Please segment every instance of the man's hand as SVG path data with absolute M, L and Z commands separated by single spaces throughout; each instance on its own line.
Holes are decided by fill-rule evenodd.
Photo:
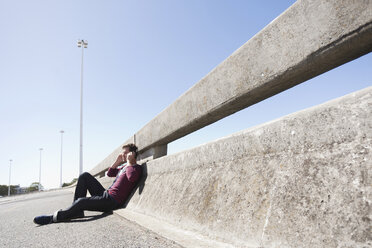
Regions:
M 125 162 L 127 161 L 124 159 L 125 157 L 123 153 L 122 153 L 120 154 L 119 154 L 115 162 L 111 167 L 111 168 L 115 169 L 116 168 Z

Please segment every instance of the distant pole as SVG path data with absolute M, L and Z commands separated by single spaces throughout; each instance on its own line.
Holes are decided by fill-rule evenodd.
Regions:
M 39 148 L 40 154 L 40 160 L 39 175 L 39 180 L 38 191 L 41 191 L 41 163 L 42 159 L 41 161 L 42 152 L 43 148 Z
M 83 62 L 84 48 L 87 48 L 88 42 L 89 41 L 83 40 L 78 40 L 78 44 L 77 42 L 79 48 L 81 47 L 82 52 L 81 63 L 81 90 L 80 109 L 80 147 L 79 166 L 79 175 L 81 175 L 83 171 Z
M 61 153 L 60 168 L 60 186 L 62 189 L 62 162 L 63 146 L 63 135 L 64 131 L 62 130 L 60 131 L 61 135 Z
M 8 160 L 10 161 L 9 172 L 9 181 L 8 192 L 8 196 L 10 196 L 10 190 L 11 176 L 11 169 L 12 159 Z

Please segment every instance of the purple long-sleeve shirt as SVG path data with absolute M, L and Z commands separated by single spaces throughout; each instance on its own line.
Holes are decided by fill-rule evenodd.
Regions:
M 137 164 L 132 166 L 127 166 L 125 172 L 120 175 L 116 178 L 114 182 L 111 186 L 107 191 L 119 204 L 123 204 L 131 193 L 131 192 L 141 177 L 142 173 L 142 167 Z M 120 169 L 115 169 L 109 168 L 108 173 L 107 171 L 107 176 L 111 177 L 115 177 L 119 173 Z

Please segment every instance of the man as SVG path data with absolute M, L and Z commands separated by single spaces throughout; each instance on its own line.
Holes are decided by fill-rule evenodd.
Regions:
M 34 223 L 41 225 L 49 224 L 55 222 L 84 217 L 84 210 L 94 211 L 109 212 L 119 208 L 123 205 L 138 181 L 141 177 L 142 173 L 142 169 L 140 165 L 138 165 L 136 160 L 138 153 L 138 148 L 133 144 L 128 144 L 123 146 L 123 152 L 119 154 L 114 164 L 109 169 L 107 175 L 110 177 L 116 177 L 116 178 L 112 185 L 106 191 L 104 188 L 92 175 L 86 172 L 80 175 L 76 186 L 73 204 L 68 209 L 56 211 L 53 215 L 45 215 L 34 217 Z M 117 168 L 126 162 L 126 165 L 119 169 Z M 91 197 L 86 197 L 87 191 L 89 191 Z

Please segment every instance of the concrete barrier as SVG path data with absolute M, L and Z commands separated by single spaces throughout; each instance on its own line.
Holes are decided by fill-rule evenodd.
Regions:
M 135 140 L 141 151 L 152 149 L 162 150 L 160 154 L 154 153 L 149 155 L 155 157 L 166 155 L 166 147 L 168 143 L 231 114 L 314 77 L 340 65 L 372 51 L 372 1 L 364 0 L 342 1 L 338 0 L 324 1 L 319 0 L 313 1 L 299 0 L 213 70 L 124 143 Z M 114 152 L 92 170 L 92 174 L 102 174 L 113 161 L 120 146 Z
M 133 196 L 125 209 L 120 210 L 123 215 L 162 234 L 163 225 L 169 225 L 185 232 L 183 240 L 175 240 L 186 247 L 203 247 L 187 239 L 186 232 L 197 233 L 199 241 L 204 238 L 207 245 L 209 241 L 222 243 L 221 247 L 233 246 L 238 247 L 372 247 L 371 223 L 372 127 L 372 87 L 332 101 L 226 137 L 189 150 L 150 161 L 146 163 L 147 177 L 145 184 Z M 162 222 L 158 227 L 150 225 L 153 218 Z M 175 239 L 176 235 L 171 234 L 169 238 Z M 214 244 L 208 247 L 219 247 Z
M 372 247 L 371 218 L 372 104 L 372 87 L 310 109 L 299 112 L 265 124 L 174 155 L 166 156 L 168 143 L 222 118 L 369 52 L 372 51 L 372 1 L 363 0 L 343 1 L 299 0 L 286 11 L 219 65 L 200 81 L 124 143 L 133 142 L 140 147 L 140 160 L 146 172 L 146 176 L 124 210 L 117 212 L 187 247 Z M 121 150 L 121 145 L 91 171 L 94 176 L 102 176 Z M 100 178 L 107 187 L 113 180 L 108 178 Z

